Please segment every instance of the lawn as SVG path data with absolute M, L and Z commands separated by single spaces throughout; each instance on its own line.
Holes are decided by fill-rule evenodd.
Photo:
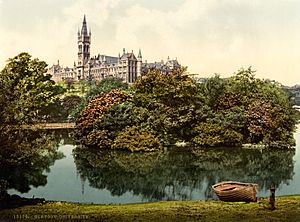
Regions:
M 139 204 L 111 205 L 84 204 L 61 202 L 45 202 L 47 203 L 31 206 L 25 206 L 13 209 L 0 210 L 0 221 L 91 221 L 168 221 L 172 222 L 181 221 L 200 221 L 221 222 L 228 221 L 263 221 L 261 222 L 270 221 L 300 221 L 300 196 L 284 196 L 276 198 L 276 210 L 269 210 L 269 202 L 268 198 L 259 199 L 257 203 L 231 203 L 211 200 L 207 201 L 176 201 L 158 202 Z

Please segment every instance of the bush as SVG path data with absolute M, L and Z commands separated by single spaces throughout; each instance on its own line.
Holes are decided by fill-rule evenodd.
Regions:
M 116 138 L 112 147 L 112 148 L 117 149 L 124 150 L 128 150 L 132 152 L 137 151 L 152 151 L 161 150 L 162 146 L 158 138 L 150 132 L 147 130 L 137 126 L 133 126 L 123 130 Z
M 209 123 L 201 123 L 196 126 L 194 130 L 196 134 L 196 136 L 191 140 L 196 144 L 202 146 L 225 146 L 229 145 L 236 146 L 241 145 L 243 137 L 242 134 L 230 129 L 227 129 L 217 124 Z
M 108 131 L 102 130 L 93 130 L 87 135 L 85 141 L 84 139 L 85 145 L 96 148 L 101 149 L 106 149 L 110 148 L 112 144 L 112 140 L 110 138 Z

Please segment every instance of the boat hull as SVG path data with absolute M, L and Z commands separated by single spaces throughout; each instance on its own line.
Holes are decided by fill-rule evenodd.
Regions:
M 219 198 L 220 200 L 230 202 L 256 202 L 257 200 L 256 196 L 258 184 L 246 183 L 245 183 L 230 181 L 226 181 L 228 182 L 224 182 L 218 183 L 212 186 L 213 191 L 214 191 Z

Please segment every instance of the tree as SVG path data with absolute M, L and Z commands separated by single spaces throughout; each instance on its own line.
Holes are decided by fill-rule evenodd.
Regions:
M 88 146 L 94 147 L 99 145 L 99 148 L 109 148 L 109 146 L 112 142 L 113 137 L 111 136 L 116 132 L 108 132 L 106 127 L 103 130 L 103 126 L 107 126 L 111 125 L 112 123 L 107 121 L 112 120 L 115 124 L 112 125 L 117 125 L 114 119 L 106 120 L 110 116 L 106 116 L 111 108 L 115 105 L 124 103 L 131 98 L 131 95 L 122 91 L 118 89 L 113 89 L 111 92 L 101 93 L 92 99 L 86 107 L 82 111 L 80 117 L 76 122 L 76 131 L 75 135 L 77 140 Z
M 75 81 L 73 78 L 68 78 L 64 79 L 64 83 L 67 85 L 67 90 L 70 91 L 72 90 L 70 89 L 74 89 L 74 85 Z
M 65 96 L 62 100 L 62 107 L 63 105 L 65 112 L 66 110 L 67 115 L 70 115 L 75 108 L 81 103 L 82 99 L 82 98 L 76 95 L 72 95 L 68 96 Z
M 50 78 L 52 77 L 46 74 L 46 63 L 37 59 L 32 59 L 28 53 L 22 53 L 8 60 L 8 63 L 0 73 L 0 152 L 0 164 L 3 168 L 4 172 L 9 172 L 8 177 L 12 169 L 36 165 L 37 162 L 41 163 L 45 163 L 46 159 L 50 163 L 45 155 L 50 154 L 56 155 L 56 148 L 53 143 L 49 141 L 46 135 L 33 129 L 28 129 L 24 130 L 22 126 L 27 124 L 31 124 L 44 119 L 44 115 L 50 114 L 46 110 L 56 101 L 57 97 L 61 91 Z M 10 182 L 9 177 L 4 179 Z M 41 174 L 45 168 L 40 170 Z
M 115 138 L 119 132 L 123 130 L 124 128 L 132 126 L 137 124 L 138 120 L 138 116 L 136 114 L 136 108 L 133 103 L 129 102 L 123 102 L 125 103 L 115 104 L 101 117 L 95 122 L 94 127 L 95 129 L 100 130 L 105 130 L 109 131 L 110 137 L 111 139 L 115 139 Z
M 199 85 L 199 92 L 203 94 L 201 95 L 205 95 L 204 98 L 205 104 L 215 110 L 216 108 L 217 102 L 220 96 L 225 92 L 226 80 L 219 77 L 221 76 L 216 74 L 214 77 L 210 78 L 207 79 L 204 83 Z
M 204 84 L 198 84 L 186 73 L 186 69 L 182 68 L 167 74 L 155 69 L 148 72 L 140 79 L 134 83 L 130 95 L 120 91 L 113 90 L 108 93 L 101 93 L 92 99 L 83 110 L 77 123 L 77 128 L 81 131 L 80 135 L 86 137 L 88 144 L 97 145 L 108 148 L 107 144 L 116 144 L 117 139 L 119 149 L 132 144 L 121 143 L 125 140 L 129 141 L 142 139 L 138 135 L 130 136 L 135 133 L 139 134 L 140 129 L 146 130 L 166 145 L 173 144 L 179 141 L 193 142 L 202 146 L 238 146 L 244 143 L 260 143 L 273 147 L 290 147 L 294 145 L 293 134 L 296 122 L 296 116 L 288 97 L 278 84 L 272 81 L 255 78 L 252 68 L 239 70 L 237 74 L 225 80 L 217 76 L 207 80 Z M 107 143 L 96 138 L 101 137 L 110 139 Z
M 91 82 L 89 87 L 88 90 L 85 95 L 81 100 L 81 101 L 76 108 L 72 111 L 71 115 L 73 119 L 77 120 L 80 116 L 81 112 L 89 103 L 94 97 L 102 93 L 107 93 L 114 89 L 119 89 L 124 91 L 128 90 L 128 84 L 123 82 L 121 79 L 116 78 L 112 77 L 109 77 L 104 79 L 100 82 Z M 80 83 L 83 84 L 85 83 Z
M 51 80 L 51 76 L 46 74 L 46 70 L 47 64 L 39 59 L 32 59 L 28 53 L 21 53 L 18 55 L 9 59 L 7 64 L 0 73 L 1 103 L 0 120 L 2 124 L 8 124 L 12 125 L 19 124 L 32 123 L 42 119 L 41 113 L 42 109 L 50 105 L 62 91 L 61 88 L 55 85 L 54 81 Z
M 81 129 L 81 131 L 84 131 L 85 129 L 89 129 L 93 128 L 94 123 L 100 118 L 115 104 L 122 103 L 130 99 L 131 95 L 124 92 L 118 89 L 115 89 L 107 93 L 102 93 L 92 99 L 89 103 L 82 111 L 80 117 L 77 122 L 77 128 Z
M 189 139 L 191 130 L 197 119 L 199 110 L 201 110 L 202 102 L 201 94 L 198 93 L 198 87 L 196 83 L 186 72 L 186 68 L 182 68 L 171 73 L 165 74 L 158 70 L 151 70 L 141 79 L 136 82 L 133 87 L 135 92 L 133 101 L 137 107 L 142 107 L 148 111 L 148 115 L 145 120 L 148 128 L 159 133 L 160 137 L 165 140 L 166 143 L 172 143 L 178 140 L 184 140 Z
M 293 135 L 297 118 L 296 112 L 293 108 L 288 96 L 282 89 L 281 85 L 273 81 L 255 78 L 254 71 L 250 68 L 246 69 L 241 69 L 233 76 L 223 81 L 216 77 L 211 78 L 201 87 L 206 103 L 210 108 L 212 113 L 203 121 L 208 124 L 217 124 L 209 127 L 210 131 L 205 131 L 203 127 L 196 128 L 196 132 L 213 137 L 218 134 L 218 137 L 222 137 L 222 133 L 215 133 L 220 131 L 225 132 L 221 129 L 229 129 L 243 135 L 242 143 L 261 143 L 268 146 L 275 147 L 290 147 L 295 145 Z M 196 135 L 195 141 L 208 141 Z M 222 138 L 218 141 L 225 141 Z M 209 92 L 207 95 L 205 92 Z M 210 83 L 215 83 L 215 85 Z

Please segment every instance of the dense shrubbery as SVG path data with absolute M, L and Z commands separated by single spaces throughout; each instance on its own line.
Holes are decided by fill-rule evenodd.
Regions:
M 202 146 L 224 146 L 241 145 L 241 140 L 242 142 L 243 135 L 231 129 L 222 127 L 218 124 L 210 123 L 206 123 L 202 122 L 197 125 L 194 129 L 196 135 L 193 139 L 192 141 L 196 144 Z
M 114 149 L 126 150 L 135 151 L 156 151 L 162 148 L 162 146 L 158 138 L 150 132 L 150 131 L 137 126 L 131 126 L 133 127 L 126 128 L 121 132 L 118 135 L 114 141 L 114 143 L 112 147 Z
M 254 73 L 250 68 L 246 70 L 243 69 L 228 79 L 222 79 L 218 76 L 207 79 L 204 83 L 199 84 L 187 75 L 184 68 L 165 75 L 157 70 L 151 70 L 135 83 L 130 94 L 120 90 L 113 90 L 109 92 L 97 94 L 83 110 L 77 122 L 77 127 L 86 145 L 104 148 L 113 148 L 134 151 L 146 151 L 159 150 L 162 144 L 166 145 L 181 141 L 190 142 L 198 146 L 239 146 L 243 143 L 250 143 L 261 144 L 271 147 L 290 147 L 294 145 L 293 132 L 295 128 L 296 120 L 295 112 L 287 96 L 278 83 L 267 80 L 261 80 L 254 77 Z M 99 92 L 105 91 L 98 88 Z
M 89 134 L 85 137 L 84 142 L 85 144 L 90 147 L 94 147 L 100 149 L 109 149 L 112 144 L 112 140 L 110 139 L 110 135 L 108 131 L 104 130 L 92 130 L 92 131 L 88 133 Z
M 93 127 L 96 129 L 101 130 L 105 130 L 109 131 L 111 139 L 112 138 L 113 139 L 117 136 L 118 132 L 123 130 L 126 126 L 127 127 L 134 125 L 139 120 L 135 117 L 137 117 L 136 112 L 137 111 L 132 103 L 133 102 L 126 102 L 118 104 L 114 104 L 105 114 L 94 123 Z

